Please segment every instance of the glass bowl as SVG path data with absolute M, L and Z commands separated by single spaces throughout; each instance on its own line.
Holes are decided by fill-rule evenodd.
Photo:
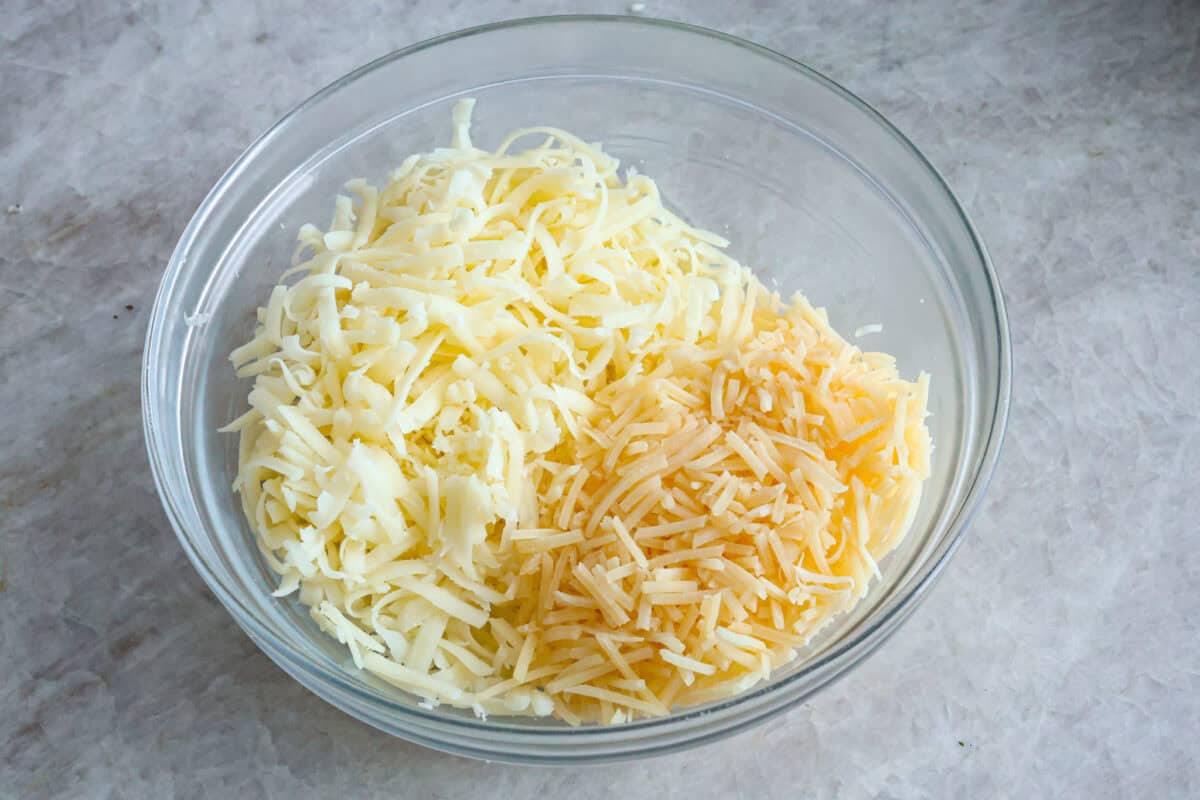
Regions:
M 323 699 L 383 731 L 438 749 L 486 759 L 537 763 L 586 762 L 663 753 L 728 735 L 786 710 L 844 674 L 879 646 L 915 608 L 957 545 L 985 490 L 1000 448 L 1009 400 L 1010 356 L 1006 318 L 995 273 L 971 224 L 937 172 L 902 135 L 862 101 L 808 67 L 760 47 L 720 33 L 668 22 L 628 17 L 551 17 L 481 27 L 427 41 L 376 60 L 317 93 L 255 142 L 223 176 L 196 212 L 170 260 L 155 303 L 144 355 L 143 394 L 145 431 L 152 469 L 170 521 L 197 570 L 243 629 L 281 667 Z M 666 202 L 685 217 L 732 239 L 731 253 L 785 293 L 801 289 L 848 336 L 863 324 L 884 326 L 858 344 L 894 354 L 905 377 L 931 372 L 932 471 L 913 530 L 882 565 L 883 577 L 856 608 L 827 627 L 793 663 L 739 697 L 615 727 L 570 727 L 554 720 L 514 717 L 479 720 L 469 710 L 420 708 L 418 699 L 355 669 L 344 647 L 318 630 L 302 606 L 270 597 L 275 581 L 259 554 L 230 485 L 235 473 L 238 437 L 216 431 L 244 410 L 249 384 L 235 377 L 227 355 L 251 334 L 256 309 L 289 263 L 300 224 L 327 222 L 334 196 L 349 178 L 381 179 L 407 155 L 448 142 L 452 105 L 463 96 L 477 98 L 473 137 L 487 147 L 516 127 L 545 123 L 574 131 L 658 180 Z

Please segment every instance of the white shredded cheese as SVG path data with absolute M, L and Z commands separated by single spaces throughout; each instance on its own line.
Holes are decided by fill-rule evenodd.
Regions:
M 855 329 L 854 334 L 855 338 L 860 338 L 864 335 L 881 333 L 884 330 L 882 324 L 876 323 L 863 325 Z

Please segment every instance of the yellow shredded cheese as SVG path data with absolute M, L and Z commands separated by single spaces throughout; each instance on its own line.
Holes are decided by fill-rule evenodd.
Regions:
M 239 375 L 253 378 L 248 411 L 227 428 L 241 435 L 236 489 L 282 596 L 297 593 L 320 627 L 346 644 L 357 666 L 431 704 L 448 703 L 484 714 L 554 715 L 568 722 L 618 722 L 737 694 L 790 660 L 826 622 L 856 602 L 913 521 L 929 465 L 925 376 L 907 383 L 886 354 L 859 351 L 831 329 L 825 314 L 798 295 L 786 303 L 723 252 L 724 239 L 688 225 L 663 207 L 656 183 L 572 135 L 548 127 L 515 131 L 493 152 L 472 144 L 469 100 L 455 108 L 452 146 L 407 159 L 381 188 L 352 180 L 326 231 L 305 225 L 298 236 L 308 255 L 260 308 L 254 338 L 231 355 Z

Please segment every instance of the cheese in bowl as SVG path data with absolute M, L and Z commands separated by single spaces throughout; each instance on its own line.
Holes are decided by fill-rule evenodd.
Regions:
M 725 253 L 725 239 L 686 223 L 663 206 L 656 183 L 575 136 L 553 128 L 518 129 L 489 152 L 471 144 L 469 100 L 455 109 L 452 145 L 406 159 L 380 187 L 355 179 L 337 199 L 329 228 L 300 229 L 301 258 L 266 298 L 252 339 L 231 355 L 240 376 L 253 378 L 248 411 L 226 429 L 241 433 L 236 489 L 282 598 L 295 593 L 321 627 L 346 645 L 356 666 L 423 699 L 492 714 L 553 715 L 568 722 L 620 723 L 738 694 L 793 659 L 825 623 L 857 602 L 913 521 L 928 472 L 927 375 L 904 381 L 890 356 L 850 345 L 804 297 L 781 298 Z

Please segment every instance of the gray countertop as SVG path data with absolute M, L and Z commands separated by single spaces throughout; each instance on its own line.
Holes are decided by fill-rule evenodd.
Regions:
M 370 58 L 434 34 L 498 18 L 579 10 L 569 2 L 358 2 L 334 4 L 198 2 L 18 2 L 0 13 L 0 704 L 0 796 L 6 798 L 319 797 L 779 797 L 1188 797 L 1200 792 L 1195 733 L 1200 714 L 1200 342 L 1200 10 L 1191 2 L 822 3 L 649 1 L 645 12 L 740 34 L 810 63 L 865 98 L 903 129 L 944 173 L 990 245 L 1010 306 L 1016 368 L 1009 438 L 985 507 L 930 599 L 883 649 L 834 687 L 762 727 L 710 746 L 651 761 L 582 770 L 518 768 L 470 762 L 388 738 L 310 696 L 255 648 L 202 584 L 171 533 L 148 473 L 139 412 L 139 364 L 149 304 L 175 241 L 208 187 L 258 132 L 317 88 Z M 625 3 L 598 3 L 588 10 L 623 13 Z

